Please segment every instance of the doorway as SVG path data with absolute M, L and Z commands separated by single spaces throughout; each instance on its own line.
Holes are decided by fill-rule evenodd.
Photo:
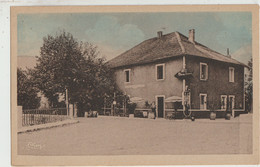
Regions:
M 200 94 L 200 110 L 206 110 L 207 108 L 207 94 Z
M 159 118 L 163 118 L 164 116 L 164 96 L 158 96 L 156 97 L 157 109 L 157 117 Z

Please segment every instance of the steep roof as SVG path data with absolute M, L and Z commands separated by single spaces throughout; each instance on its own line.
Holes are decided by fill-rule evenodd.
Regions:
M 174 32 L 162 36 L 161 38 L 156 37 L 146 40 L 116 57 L 108 61 L 108 65 L 112 68 L 122 67 L 131 65 L 135 65 L 149 63 L 160 60 L 168 58 L 177 57 L 183 55 L 188 55 L 201 57 L 211 59 L 213 59 L 218 61 L 247 66 L 242 63 L 236 60 L 221 54 L 195 41 L 194 43 L 190 42 L 187 37 L 182 34 L 178 32 Z

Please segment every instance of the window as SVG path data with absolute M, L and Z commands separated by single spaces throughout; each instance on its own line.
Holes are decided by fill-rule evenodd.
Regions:
M 221 95 L 221 109 L 226 109 L 227 107 L 227 95 Z
M 229 67 L 229 82 L 234 82 L 234 68 L 233 67 Z
M 156 64 L 156 79 L 159 80 L 164 80 L 165 71 L 164 66 L 166 65 L 162 64 L 158 64 L 157 66 Z
M 234 109 L 235 105 L 235 96 L 233 95 L 229 95 L 229 108 Z
M 208 78 L 208 65 L 205 63 L 200 63 L 200 80 L 207 80 Z
M 128 83 L 130 82 L 130 69 L 126 69 L 125 71 L 124 69 L 125 77 L 125 82 Z
M 202 110 L 206 110 L 207 108 L 207 94 L 200 94 L 200 109 Z

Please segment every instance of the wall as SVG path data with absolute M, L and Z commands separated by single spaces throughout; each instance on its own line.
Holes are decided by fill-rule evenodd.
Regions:
M 115 70 L 115 75 L 116 81 L 119 87 L 122 91 L 127 93 L 131 97 L 140 97 L 146 100 L 150 103 L 156 100 L 155 97 L 157 95 L 165 95 L 165 98 L 172 96 L 180 96 L 181 98 L 182 92 L 182 80 L 177 79 L 174 75 L 182 69 L 182 56 L 177 58 L 173 59 L 145 65 L 135 66 Z M 160 64 L 165 62 L 165 80 L 156 81 L 156 64 Z M 124 70 L 127 69 L 131 69 L 130 74 L 130 83 L 125 83 L 125 79 Z M 138 107 L 143 107 L 144 103 L 138 105 Z
M 243 90 L 244 78 L 244 67 L 242 66 L 225 63 L 192 56 L 186 56 L 186 66 L 189 71 L 193 72 L 193 77 L 186 82 L 191 87 L 191 101 L 193 109 L 200 109 L 199 102 L 200 104 L 199 93 L 207 93 L 207 98 L 208 104 L 207 109 L 209 109 L 210 102 L 212 102 L 218 110 L 221 108 L 220 95 L 235 95 L 235 109 L 239 109 L 245 107 L 243 102 L 244 98 Z M 200 81 L 200 62 L 207 63 L 208 65 L 208 81 Z M 235 82 L 233 83 L 229 82 L 229 67 L 235 67 Z

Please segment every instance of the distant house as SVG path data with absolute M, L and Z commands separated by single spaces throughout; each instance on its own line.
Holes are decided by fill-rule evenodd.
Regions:
M 120 89 L 131 97 L 136 97 L 141 98 L 150 103 L 154 101 L 157 107 L 157 117 L 165 117 L 166 110 L 174 107 L 167 102 L 175 102 L 181 99 L 182 105 L 189 104 L 189 110 L 194 111 L 210 111 L 211 108 L 217 111 L 224 111 L 229 106 L 236 110 L 244 111 L 244 69 L 245 65 L 232 58 L 229 54 L 223 55 L 195 41 L 195 29 L 189 30 L 189 38 L 178 32 L 175 32 L 163 35 L 161 31 L 157 33 L 157 37 L 146 40 L 134 47 L 111 60 L 108 63 L 114 70 L 116 81 Z M 140 103 L 137 107 L 143 107 L 144 103 Z M 185 92 L 188 92 L 187 98 Z

